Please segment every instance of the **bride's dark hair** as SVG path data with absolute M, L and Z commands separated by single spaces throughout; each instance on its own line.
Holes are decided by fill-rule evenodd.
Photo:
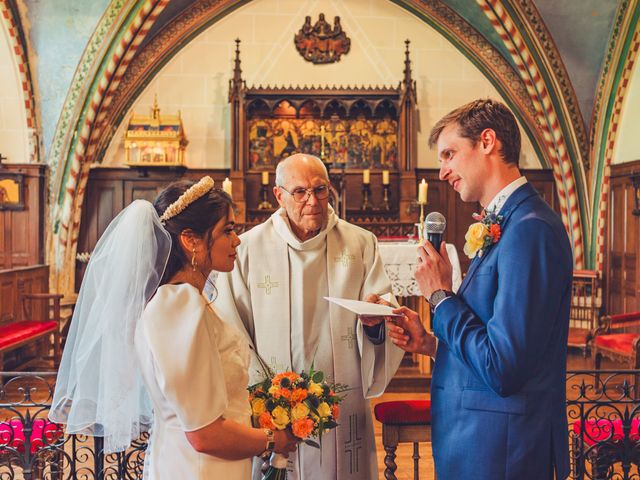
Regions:
M 170 235 L 172 241 L 171 250 L 160 285 L 164 285 L 180 270 L 192 260 L 185 255 L 178 240 L 180 233 L 187 229 L 202 237 L 207 242 L 207 248 L 211 248 L 213 244 L 212 231 L 214 226 L 223 218 L 228 215 L 233 206 L 232 200 L 228 194 L 220 189 L 214 187 L 201 197 L 189 205 L 180 213 L 165 222 L 165 228 Z M 158 195 L 153 203 L 155 209 L 159 216 L 187 190 L 197 182 L 182 180 L 170 184 Z

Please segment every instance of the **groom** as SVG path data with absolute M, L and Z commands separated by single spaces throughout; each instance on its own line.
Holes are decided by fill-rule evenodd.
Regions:
M 415 275 L 422 293 L 434 309 L 433 328 L 437 341 L 422 328 L 416 313 L 405 308 L 400 309 L 405 315 L 392 326 L 389 335 L 404 350 L 432 355 L 437 351 L 431 387 L 433 451 L 438 478 L 445 480 L 472 478 L 478 480 L 545 480 L 564 479 L 569 473 L 565 387 L 566 354 L 572 275 L 572 254 L 565 229 L 561 221 L 519 172 L 520 133 L 514 116 L 504 105 L 492 100 L 476 100 L 449 113 L 436 124 L 430 135 L 430 147 L 436 145 L 441 163 L 440 179 L 448 182 L 465 202 L 479 202 L 487 212 L 479 225 L 473 225 L 466 237 L 465 253 L 474 258 L 457 294 L 451 293 L 451 268 L 443 242 L 438 253 L 430 243 L 419 249 L 419 263 Z

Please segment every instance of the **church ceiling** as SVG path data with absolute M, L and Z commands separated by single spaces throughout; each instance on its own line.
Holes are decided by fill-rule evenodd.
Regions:
M 616 11 L 621 0 L 510 0 L 511 4 L 524 6 L 533 4 L 539 13 L 555 44 L 566 69 L 578 100 L 581 115 L 588 130 L 589 129 L 597 86 L 615 18 Z M 466 0 L 442 0 L 472 25 L 508 59 L 509 52 L 482 10 L 478 2 Z

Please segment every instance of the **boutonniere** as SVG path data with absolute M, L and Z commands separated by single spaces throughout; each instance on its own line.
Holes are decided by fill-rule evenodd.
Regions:
M 463 249 L 465 254 L 472 259 L 477 256 L 481 257 L 488 251 L 491 246 L 499 241 L 501 234 L 501 224 L 503 217 L 492 213 L 488 213 L 483 216 L 476 214 L 472 215 L 474 219 L 479 220 L 475 223 L 471 224 L 465 236 L 466 242 Z

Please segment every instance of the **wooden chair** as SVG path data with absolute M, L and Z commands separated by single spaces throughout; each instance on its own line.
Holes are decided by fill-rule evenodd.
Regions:
M 375 406 L 374 411 L 376 419 L 382 423 L 382 440 L 386 454 L 384 459 L 385 467 L 384 475 L 386 480 L 397 480 L 395 473 L 398 467 L 395 463 L 397 444 L 409 442 L 413 444 L 414 479 L 419 480 L 419 442 L 431 442 L 431 400 L 408 400 L 406 401 L 393 401 L 380 403 Z
M 590 270 L 574 270 L 573 274 L 572 295 L 572 299 L 570 311 L 570 324 L 568 340 L 568 346 L 573 347 L 580 348 L 586 358 L 589 343 L 598 324 L 600 305 L 598 294 L 598 272 Z
M 603 316 L 600 320 L 599 325 L 594 334 L 592 345 L 594 357 L 594 367 L 596 371 L 600 369 L 602 358 L 606 357 L 612 360 L 625 365 L 631 369 L 640 369 L 640 312 L 633 312 L 620 314 Z M 636 375 L 634 397 L 640 399 L 640 378 Z M 598 384 L 600 379 L 595 377 Z

